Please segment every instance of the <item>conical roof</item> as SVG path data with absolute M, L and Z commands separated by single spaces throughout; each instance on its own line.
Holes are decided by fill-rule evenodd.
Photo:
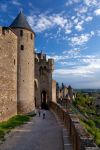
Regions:
M 21 28 L 29 30 L 33 32 L 33 31 L 28 22 L 26 18 L 22 12 L 22 10 L 14 20 L 10 26 L 8 27 L 13 28 Z

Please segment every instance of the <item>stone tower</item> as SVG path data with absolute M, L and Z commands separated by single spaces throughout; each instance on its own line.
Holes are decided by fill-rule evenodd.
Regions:
M 68 94 L 71 100 L 73 100 L 73 90 L 71 86 L 69 84 L 68 89 Z
M 40 53 L 36 53 L 35 56 L 35 102 L 37 103 L 35 103 L 37 107 L 40 106 L 43 108 L 46 108 L 44 109 L 48 108 L 50 101 L 52 101 L 52 74 L 54 66 L 54 60 L 52 59 L 46 59 L 46 54 L 43 54 L 42 52 Z
M 22 113 L 21 114 L 32 112 L 34 109 L 34 51 L 33 53 L 34 47 L 34 37 L 35 35 L 33 31 L 27 21 L 23 13 L 21 11 L 15 19 L 10 26 L 11 30 L 17 35 L 18 39 L 17 43 L 18 49 L 17 55 L 18 53 L 17 62 L 18 62 L 17 66 L 17 102 L 18 100 L 17 107 L 18 113 Z

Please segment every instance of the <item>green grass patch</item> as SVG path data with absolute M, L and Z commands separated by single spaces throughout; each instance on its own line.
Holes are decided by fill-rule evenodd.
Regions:
M 11 118 L 7 121 L 1 122 L 0 125 L 0 140 L 4 140 L 4 137 L 6 133 L 10 132 L 10 130 L 15 128 L 16 127 L 21 125 L 29 121 L 31 117 L 32 116 L 28 115 L 30 116 L 19 115 L 15 116 Z
M 81 123 L 87 130 L 92 136 L 96 144 L 100 147 L 100 129 L 95 127 L 97 126 L 96 125 L 94 121 L 90 119 L 88 121 L 80 120 Z

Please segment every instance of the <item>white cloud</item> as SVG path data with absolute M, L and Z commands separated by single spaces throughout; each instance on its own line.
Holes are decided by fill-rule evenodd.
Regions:
M 66 54 L 70 56 L 74 56 L 79 54 L 80 53 L 80 49 L 78 48 L 72 48 L 74 49 L 63 51 L 62 55 L 63 54 Z
M 51 56 L 47 56 L 47 58 L 53 58 L 55 61 L 56 62 L 67 59 L 69 59 L 69 56 L 67 55 L 63 56 L 65 55 L 55 55 Z
M 88 7 L 86 6 L 80 5 L 82 6 L 80 6 L 77 8 L 75 8 L 75 11 L 80 14 L 85 13 L 87 13 L 88 9 Z
M 92 30 L 91 33 L 81 34 L 80 36 L 76 36 L 71 38 L 69 38 L 69 40 L 71 43 L 71 45 L 75 46 L 79 45 L 80 46 L 85 44 L 93 37 L 94 33 Z
M 41 14 L 37 16 L 38 15 L 32 15 L 27 17 L 28 20 L 34 31 L 35 29 L 35 32 L 41 32 L 47 30 L 45 29 L 50 29 L 50 28 L 55 27 L 57 26 L 59 31 L 61 29 L 67 34 L 71 33 L 71 29 L 73 25 L 70 20 L 67 19 L 67 16 L 66 16 L 61 13 L 59 14 L 53 14 L 51 15 Z
M 77 24 L 79 20 L 78 18 L 75 18 L 74 23 Z
M 82 31 L 83 29 L 82 25 L 78 23 L 75 27 L 76 30 L 78 31 Z
M 67 24 L 68 20 L 62 16 L 58 15 L 54 15 L 50 17 L 50 21 L 51 19 L 53 23 L 63 28 L 63 27 Z
M 100 15 L 100 9 L 98 9 L 94 11 L 95 15 L 98 16 Z
M 68 6 L 72 5 L 76 3 L 80 2 L 80 0 L 68 0 L 65 5 Z
M 64 76 L 69 75 L 75 76 L 73 75 L 77 76 L 75 75 L 79 76 L 83 76 L 94 75 L 94 74 L 96 71 L 100 71 L 100 59 L 92 59 L 94 58 L 90 59 L 91 58 L 87 59 L 82 59 L 81 61 L 85 62 L 84 63 L 84 67 L 83 65 L 79 66 L 78 67 L 75 63 L 76 66 L 73 68 L 68 69 L 70 68 L 65 69 L 67 68 L 58 69 L 57 68 L 54 72 L 55 77 L 57 74 L 57 76 L 62 75 L 66 75 Z M 66 64 L 68 64 L 67 62 Z
M 67 69 L 69 68 L 65 69 L 56 69 L 54 72 L 55 77 L 57 75 L 67 75 L 65 76 L 70 75 L 71 75 L 75 76 L 73 75 L 77 76 L 75 75 L 80 76 L 80 75 L 83 76 L 85 74 L 93 74 L 93 72 L 86 68 L 80 67 L 79 67 L 72 69 Z
M 88 22 L 93 20 L 93 17 L 89 16 L 86 18 L 85 17 L 85 21 Z
M 89 0 L 84 0 L 85 4 L 88 6 L 97 6 L 99 1 L 97 0 L 91 0 L 93 1 Z
M 35 27 L 36 31 L 40 32 L 45 30 L 49 28 L 51 28 L 52 24 L 52 23 L 49 19 L 45 17 L 41 17 L 39 21 L 38 19 L 37 26 Z
M 34 15 L 32 16 L 28 16 L 28 18 L 27 18 L 31 26 L 32 26 L 33 30 L 35 30 L 35 32 L 41 32 L 52 27 L 52 23 L 46 16 L 40 15 L 38 20 L 37 18 L 38 17 Z

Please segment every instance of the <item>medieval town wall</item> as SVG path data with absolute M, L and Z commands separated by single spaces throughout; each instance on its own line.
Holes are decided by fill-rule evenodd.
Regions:
M 35 95 L 36 101 L 36 106 L 38 106 L 36 107 L 41 106 L 42 100 L 42 92 L 45 91 L 46 93 L 46 102 L 49 106 L 50 101 L 52 101 L 52 74 L 54 62 L 53 59 L 48 59 L 47 61 L 46 56 L 47 55 L 40 53 L 36 53 L 35 56 L 35 93 L 38 93 Z M 38 88 L 36 85 L 36 79 L 38 83 Z
M 11 117 L 17 114 L 17 37 L 9 28 L 5 28 L 1 27 L 0 30 L 0 121 L 6 120 Z
M 64 125 L 64 126 L 67 130 L 68 134 L 70 138 L 70 140 L 72 144 L 73 150 L 91 150 L 89 149 L 94 150 L 100 150 L 96 144 L 95 144 L 93 139 L 83 126 L 81 125 L 79 120 L 76 114 L 72 113 L 68 110 L 64 109 L 63 107 L 56 103 L 52 102 L 51 103 L 51 109 L 61 120 L 61 121 Z M 67 142 L 67 137 L 66 140 Z M 65 147 L 64 148 L 65 150 Z

